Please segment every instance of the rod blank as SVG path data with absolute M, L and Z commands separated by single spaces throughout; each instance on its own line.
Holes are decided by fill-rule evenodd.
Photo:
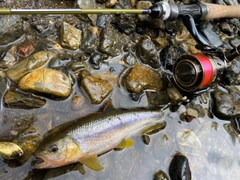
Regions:
M 145 9 L 22 9 L 4 8 L 0 8 L 0 14 L 10 14 L 8 15 L 15 14 L 20 14 L 18 15 L 27 14 L 149 14 L 149 10 Z

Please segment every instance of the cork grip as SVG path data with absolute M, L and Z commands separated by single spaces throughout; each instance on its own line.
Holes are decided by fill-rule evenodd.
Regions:
M 226 18 L 240 18 L 240 5 L 235 5 L 231 6 L 221 5 L 207 3 L 203 3 L 208 7 L 208 13 L 206 17 L 203 19 L 209 20 L 209 19 Z

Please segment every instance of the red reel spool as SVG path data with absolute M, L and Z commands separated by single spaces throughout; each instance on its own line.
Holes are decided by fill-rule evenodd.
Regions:
M 216 82 L 217 82 L 221 81 L 225 73 L 226 67 L 226 62 L 218 57 L 202 54 L 195 54 L 191 55 L 184 55 L 179 58 L 176 62 L 173 67 L 173 72 L 174 80 L 176 84 L 181 90 L 185 91 L 190 92 L 205 88 Z

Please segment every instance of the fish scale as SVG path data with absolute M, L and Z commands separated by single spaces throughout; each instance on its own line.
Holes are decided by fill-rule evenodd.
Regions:
M 97 116 L 92 116 L 86 117 L 69 122 L 56 127 L 49 132 L 48 135 L 39 146 L 33 155 L 38 159 L 34 167 L 38 169 L 58 167 L 69 164 L 79 162 L 94 170 L 99 171 L 103 169 L 103 168 L 99 162 L 97 156 L 105 153 L 117 147 L 124 148 L 129 147 L 133 144 L 132 140 L 126 138 L 150 127 L 161 121 L 163 114 L 161 110 L 156 111 L 146 110 L 129 110 L 125 111 L 115 111 L 101 114 Z
M 133 131 L 136 129 L 141 130 L 141 128 L 150 123 L 154 122 L 158 117 L 160 120 L 160 113 L 156 111 L 151 111 L 151 113 L 141 112 L 123 113 L 117 117 L 113 115 L 107 118 L 103 118 L 99 119 L 95 124 L 93 120 L 93 122 L 87 123 L 72 131 L 67 134 L 80 146 L 82 151 L 86 153 L 93 151 L 100 154 L 111 149 L 115 146 L 120 143 L 122 139 L 127 137 Z M 95 146 L 90 146 L 90 144 L 95 144 Z M 105 147 L 109 147 L 108 149 Z

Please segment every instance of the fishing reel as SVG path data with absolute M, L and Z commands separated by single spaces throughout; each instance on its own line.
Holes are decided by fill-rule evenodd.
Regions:
M 174 87 L 179 91 L 183 98 L 181 103 L 185 105 L 188 103 L 194 98 L 210 89 L 212 85 L 219 83 L 223 80 L 226 74 L 229 62 L 230 62 L 235 58 L 240 55 L 240 45 L 236 48 L 233 49 L 228 52 L 224 53 L 222 49 L 215 47 L 211 46 L 208 40 L 199 33 L 195 25 L 194 19 L 189 15 L 183 15 L 182 18 L 184 23 L 188 30 L 198 43 L 196 46 L 197 49 L 201 50 L 202 53 L 194 54 L 187 54 L 182 56 L 177 59 L 173 66 L 172 71 L 173 77 L 174 78 L 170 79 Z

